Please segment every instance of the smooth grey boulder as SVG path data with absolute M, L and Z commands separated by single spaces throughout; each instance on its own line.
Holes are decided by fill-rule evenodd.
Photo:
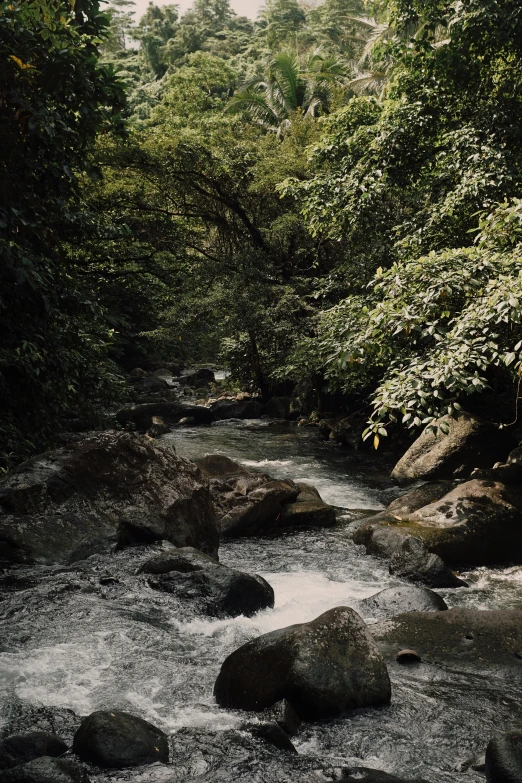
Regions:
M 499 735 L 493 738 L 489 743 L 487 747 L 485 765 L 487 783 L 522 783 L 522 731 L 516 731 Z
M 435 433 L 427 427 L 393 468 L 392 477 L 398 484 L 405 484 L 421 479 L 448 479 L 454 476 L 467 477 L 474 468 L 490 468 L 496 462 L 505 458 L 509 450 L 509 436 L 495 425 L 463 412 L 457 419 L 448 416 L 438 421 L 449 428 L 448 434 L 444 434 L 440 429 Z
M 116 769 L 139 766 L 159 762 L 168 763 L 169 753 L 167 736 L 159 729 L 150 723 L 136 716 L 121 711 L 96 711 L 84 719 L 75 735 L 73 743 L 73 752 L 82 760 L 103 768 Z
M 69 563 L 128 544 L 141 543 L 164 539 L 178 546 L 193 546 L 212 555 L 217 553 L 219 534 L 207 484 L 195 464 L 176 456 L 172 449 L 132 433 L 107 431 L 30 460 L 0 481 L 0 563 Z
M 443 611 L 448 609 L 447 605 L 443 598 L 435 592 L 424 587 L 409 585 L 386 588 L 372 596 L 358 601 L 356 609 L 363 617 L 381 618 L 386 617 L 392 617 L 398 614 L 415 611 Z
M 62 755 L 69 749 L 66 743 L 54 733 L 39 731 L 27 732 L 29 733 L 11 735 L 0 742 L 0 770 L 7 769 L 26 763 L 42 756 L 57 757 Z
M 2 783 L 90 783 L 87 775 L 83 769 L 73 762 L 67 759 L 55 758 L 45 756 L 33 760 L 21 765 L 5 771 L 2 774 Z
M 236 709 L 260 711 L 285 698 L 290 701 L 302 719 L 313 720 L 336 716 L 354 708 L 389 703 L 391 696 L 391 687 L 386 666 L 365 624 L 356 612 L 346 607 L 339 607 L 326 612 L 311 622 L 287 627 L 261 636 L 240 647 L 224 661 L 214 687 L 214 695 L 220 706 Z
M 233 617 L 242 615 L 250 617 L 259 611 L 274 606 L 274 590 L 261 576 L 248 574 L 226 567 L 194 549 L 188 548 L 181 548 L 168 551 L 147 561 L 140 567 L 139 572 L 155 575 L 148 580 L 151 588 L 171 594 L 194 605 L 202 613 L 214 617 Z

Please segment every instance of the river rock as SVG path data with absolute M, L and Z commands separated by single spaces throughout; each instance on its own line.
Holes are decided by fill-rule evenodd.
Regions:
M 241 465 L 221 455 L 210 455 L 195 461 L 203 475 L 209 479 L 210 492 L 218 518 L 221 535 L 231 537 L 253 535 L 258 535 L 278 528 L 283 511 L 283 504 L 294 501 L 300 493 L 293 481 L 274 480 L 266 474 L 249 472 Z
M 445 417 L 436 423 L 446 425 L 449 429 L 448 435 L 439 430 L 435 433 L 427 427 L 398 462 L 392 473 L 392 478 L 400 484 L 405 484 L 421 479 L 448 479 L 454 476 L 465 477 L 469 476 L 473 468 L 490 468 L 496 462 L 505 458 L 509 450 L 508 436 L 495 425 L 463 412 L 457 419 Z
M 217 420 L 233 419 L 256 419 L 261 417 L 265 412 L 265 406 L 259 401 L 250 399 L 250 400 L 235 401 L 233 400 L 218 400 L 209 407 Z
M 496 481 L 473 479 L 458 485 L 438 500 L 409 513 L 392 513 L 390 509 L 366 521 L 355 534 L 355 540 L 375 550 L 375 542 L 371 542 L 376 530 L 387 526 L 394 531 L 389 534 L 399 541 L 400 537 L 413 537 L 424 542 L 429 551 L 440 556 L 447 565 L 494 565 L 512 562 L 522 558 L 522 493 L 517 485 L 505 485 Z
M 222 565 L 215 560 L 192 548 L 181 548 L 168 551 L 147 561 L 140 567 L 139 572 L 156 575 L 148 581 L 153 589 L 173 594 L 198 606 L 201 613 L 214 617 L 232 617 L 243 615 L 250 617 L 262 609 L 274 607 L 274 590 L 261 576 L 246 574 Z
M 76 764 L 69 760 L 45 756 L 33 760 L 4 772 L 1 779 L 3 783 L 89 783 L 89 780 L 84 770 Z
M 395 587 L 389 587 L 367 598 L 360 600 L 357 604 L 357 611 L 364 617 L 381 618 L 414 611 L 443 611 L 448 609 L 447 605 L 443 598 L 433 591 L 422 587 L 410 585 L 403 585 Z
M 322 500 L 304 501 L 299 495 L 295 502 L 284 504 L 279 521 L 279 527 L 330 527 L 334 525 L 336 520 L 335 508 L 326 504 Z
M 315 720 L 338 715 L 352 708 L 389 703 L 391 696 L 391 687 L 386 667 L 364 623 L 355 611 L 346 607 L 339 607 L 326 612 L 311 622 L 283 628 L 261 636 L 240 647 L 224 661 L 215 684 L 214 694 L 219 705 L 230 708 L 259 711 L 284 698 L 289 699 L 302 719 Z
M 0 742 L 0 770 L 9 768 L 24 764 L 34 759 L 44 756 L 56 757 L 64 754 L 68 748 L 67 744 L 59 737 L 53 733 L 45 732 L 28 732 L 28 733 L 10 736 Z
M 425 543 L 413 536 L 402 537 L 390 556 L 389 568 L 390 573 L 398 577 L 439 589 L 467 587 L 467 583 L 461 579 L 445 565 L 444 561 L 437 555 L 429 551 Z M 374 534 L 372 541 L 374 546 L 385 530 L 381 529 Z
M 169 433 L 171 431 L 171 427 L 160 417 L 156 416 L 152 416 L 152 424 L 148 431 L 148 435 L 154 438 L 158 438 L 165 434 Z
M 301 724 L 301 720 L 291 703 L 286 699 L 282 699 L 265 710 L 260 714 L 268 721 L 277 723 L 288 736 L 294 736 L 298 731 Z
M 204 425 L 212 423 L 214 416 L 208 407 L 201 405 L 190 405 L 177 402 L 160 402 L 137 404 L 120 409 L 115 416 L 121 426 L 134 425 L 140 432 L 145 432 L 151 428 L 154 417 L 162 417 L 166 423 L 177 423 L 186 418 L 192 418 L 195 423 Z
M 193 546 L 213 556 L 218 551 L 218 531 L 207 485 L 195 464 L 176 456 L 172 450 L 132 433 L 110 431 L 90 437 L 66 447 L 29 460 L 0 482 L 0 557 L 3 562 L 28 563 L 57 563 L 81 560 L 95 553 L 111 551 L 114 547 L 133 543 L 165 539 L 177 546 Z
M 487 783 L 522 783 L 522 732 L 517 731 L 502 734 L 493 738 L 487 746 L 485 767 Z
M 365 546 L 367 554 L 390 560 L 390 572 L 398 577 L 433 588 L 450 588 L 463 587 L 467 584 L 458 578 L 445 564 L 439 556 L 430 552 L 426 544 L 395 523 L 393 517 L 387 521 L 385 515 L 379 515 L 371 518 L 360 526 L 353 534 L 353 540 L 357 543 Z
M 390 620 L 383 620 L 369 627 L 388 665 L 394 660 L 398 650 L 414 649 L 423 661 L 444 668 L 457 667 L 460 673 L 481 673 L 481 677 L 485 677 L 490 673 L 499 677 L 503 672 L 508 680 L 514 678 L 520 681 L 522 666 L 515 652 L 522 647 L 522 610 L 481 610 L 460 608 L 439 612 L 412 612 L 399 615 Z
M 169 755 L 168 741 L 166 735 L 152 724 L 136 716 L 117 711 L 99 711 L 93 713 L 84 719 L 75 735 L 73 743 L 73 751 L 81 759 L 103 768 L 121 769 L 159 762 L 168 763 Z
M 252 722 L 244 725 L 244 728 L 250 732 L 255 737 L 283 750 L 293 753 L 298 753 L 289 737 L 281 727 L 275 722 L 262 722 L 256 723 Z
M 273 397 L 266 403 L 266 413 L 270 418 L 277 419 L 286 419 L 290 415 L 291 405 L 291 401 L 290 397 L 282 396 L 284 397 Z

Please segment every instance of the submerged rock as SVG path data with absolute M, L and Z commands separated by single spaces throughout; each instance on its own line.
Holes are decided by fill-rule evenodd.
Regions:
M 194 546 L 210 554 L 216 554 L 218 546 L 218 529 L 207 486 L 196 466 L 187 460 L 177 457 L 172 450 L 135 434 L 109 431 L 85 439 L 64 448 L 29 460 L 0 482 L 0 560 L 9 563 L 49 563 L 72 562 L 127 544 L 165 539 L 178 546 Z
M 158 762 L 168 763 L 169 756 L 168 739 L 162 731 L 143 719 L 124 712 L 114 711 L 99 711 L 91 714 L 83 720 L 74 738 L 73 751 L 83 760 L 104 768 L 120 769 Z
M 410 585 L 402 585 L 400 586 L 387 588 L 365 599 L 360 600 L 357 605 L 357 611 L 364 617 L 370 617 L 374 618 L 389 617 L 407 612 L 418 611 L 443 611 L 448 609 L 447 605 L 442 597 L 431 590 L 421 587 Z
M 391 696 L 390 683 L 386 667 L 363 621 L 353 610 L 346 607 L 338 607 L 322 614 L 312 622 L 287 627 L 261 636 L 240 647 L 225 660 L 215 684 L 214 693 L 219 706 L 239 709 L 260 711 L 283 698 L 289 699 L 302 719 L 313 720 L 335 716 L 353 708 L 388 703 Z
M 435 433 L 427 428 L 410 447 L 394 468 L 391 477 L 401 485 L 421 479 L 448 479 L 454 476 L 467 477 L 474 468 L 488 468 L 506 456 L 509 450 L 509 437 L 495 425 L 463 412 L 457 419 L 447 416 L 436 423 L 442 423 L 450 429 L 446 435 L 440 429 Z
M 506 733 L 495 737 L 487 745 L 485 767 L 487 783 L 522 783 L 522 731 Z
M 68 748 L 67 743 L 53 733 L 39 731 L 41 732 L 29 732 L 24 734 L 12 735 L 0 742 L 0 770 L 17 766 L 43 756 L 56 757 L 60 756 L 66 752 Z
M 45 756 L 31 761 L 22 765 L 6 771 L 2 775 L 2 783 L 89 783 L 89 780 L 84 770 L 72 761 L 64 759 L 52 758 Z
M 156 574 L 154 578 L 149 578 L 149 585 L 154 589 L 173 594 L 180 599 L 189 601 L 199 608 L 200 612 L 215 617 L 234 617 L 240 615 L 251 616 L 263 609 L 274 607 L 274 592 L 270 585 L 260 576 L 247 574 L 224 566 L 194 549 L 182 548 L 169 551 L 144 563 L 138 570 L 143 573 Z

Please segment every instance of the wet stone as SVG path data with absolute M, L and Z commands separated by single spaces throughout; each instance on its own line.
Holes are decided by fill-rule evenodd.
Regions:
M 56 735 L 48 732 L 30 732 L 25 734 L 13 735 L 0 742 L 0 770 L 7 769 L 20 765 L 42 756 L 56 757 L 61 755 L 66 752 L 68 747 L 66 742 Z
M 89 783 L 89 779 L 85 771 L 75 763 L 69 760 L 52 758 L 47 757 L 41 757 L 2 773 L 2 783 Z
M 84 719 L 74 738 L 73 750 L 79 758 L 100 767 L 118 769 L 162 762 L 167 764 L 169 756 L 168 742 L 165 734 L 150 723 L 136 716 L 123 712 L 97 711 Z

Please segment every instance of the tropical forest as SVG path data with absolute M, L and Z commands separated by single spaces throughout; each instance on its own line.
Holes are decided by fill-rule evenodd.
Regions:
M 179 0 L 0 0 L 0 782 L 11 783 L 522 783 L 522 0 Z

